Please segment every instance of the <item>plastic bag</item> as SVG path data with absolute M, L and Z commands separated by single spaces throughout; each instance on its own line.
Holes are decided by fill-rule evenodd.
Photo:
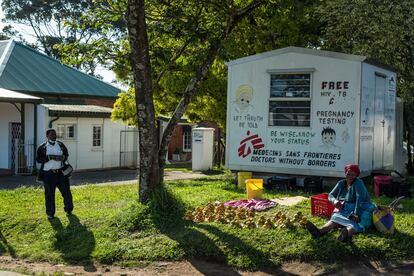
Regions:
M 403 196 L 396 199 L 388 206 L 376 206 L 378 207 L 373 210 L 372 220 L 373 218 L 373 223 L 376 229 L 380 232 L 386 234 L 393 234 L 394 232 L 394 228 L 395 216 L 394 211 L 400 200 L 405 197 L 403 197 Z
M 70 177 L 73 171 L 73 167 L 67 162 L 66 162 L 63 167 L 62 170 L 62 174 L 65 176 Z

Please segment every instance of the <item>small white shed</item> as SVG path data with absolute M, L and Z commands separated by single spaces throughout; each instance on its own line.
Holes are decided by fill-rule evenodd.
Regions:
M 75 170 L 98 169 L 122 167 L 121 150 L 121 133 L 129 130 L 130 128 L 119 121 L 112 121 L 110 117 L 112 110 L 111 108 L 92 105 L 73 105 L 51 104 L 40 104 L 37 109 L 37 123 L 38 127 L 37 136 L 37 141 L 41 143 L 46 140 L 45 133 L 48 128 L 53 128 L 56 130 L 58 139 L 64 143 L 68 149 L 69 153 L 69 161 Z M 124 148 L 131 148 L 139 141 L 130 139 L 124 144 Z M 37 164 L 39 168 L 41 164 Z
M 335 177 L 343 177 L 343 167 L 350 162 L 359 164 L 363 175 L 368 175 L 374 169 L 392 169 L 396 167 L 395 160 L 396 144 L 400 145 L 401 129 L 397 129 L 396 118 L 396 73 L 389 67 L 376 64 L 362 56 L 294 47 L 289 47 L 234 60 L 228 63 L 227 133 L 226 164 L 230 170 Z

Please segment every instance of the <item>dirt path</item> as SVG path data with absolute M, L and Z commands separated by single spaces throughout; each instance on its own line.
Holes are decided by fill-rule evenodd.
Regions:
M 230 267 L 225 265 L 196 260 L 177 262 L 154 262 L 143 268 L 131 268 L 115 266 L 96 265 L 84 266 L 68 266 L 61 264 L 53 265 L 48 263 L 36 262 L 28 262 L 21 260 L 13 259 L 9 257 L 0 257 L 0 269 L 13 271 L 17 271 L 21 273 L 34 274 L 39 274 L 46 272 L 51 274 L 56 273 L 60 273 L 66 275 L 152 275 L 239 275 L 272 275 L 276 274 L 281 275 L 306 275 L 324 272 L 321 268 L 313 265 L 303 264 L 288 264 L 277 270 L 254 272 L 242 272 L 234 270 Z
M 328 264 L 312 263 L 314 264 L 294 262 L 284 264 L 278 269 L 271 269 L 254 272 L 245 272 L 237 271 L 226 265 L 207 262 L 199 260 L 194 260 L 178 262 L 154 262 L 143 268 L 129 268 L 125 267 L 100 265 L 78 266 L 69 266 L 61 264 L 54 265 L 49 263 L 33 262 L 15 259 L 7 256 L 0 256 L 0 270 L 16 271 L 21 273 L 34 275 L 44 273 L 70 275 L 115 275 L 119 276 L 124 275 L 206 275 L 253 275 L 257 276 L 266 275 L 414 275 L 414 262 L 407 262 L 397 266 L 375 262 L 353 262 L 339 266 Z

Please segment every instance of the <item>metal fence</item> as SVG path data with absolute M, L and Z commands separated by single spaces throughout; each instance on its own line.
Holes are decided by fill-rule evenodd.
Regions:
M 15 139 L 14 142 L 14 171 L 16 175 L 29 175 L 33 173 L 35 168 L 34 156 L 35 152 L 35 146 L 34 144 L 29 142 L 28 144 L 21 143 L 20 139 Z

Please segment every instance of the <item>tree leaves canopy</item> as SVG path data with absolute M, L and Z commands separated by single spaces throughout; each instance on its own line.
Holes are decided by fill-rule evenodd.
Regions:
M 200 66 L 207 48 L 213 43 L 227 23 L 225 19 L 227 15 L 250 1 L 212 0 L 199 1 L 169 0 L 151 0 L 146 2 L 146 9 L 151 62 L 154 85 L 155 108 L 158 114 L 169 115 L 173 112 L 189 80 Z M 224 125 L 226 113 L 226 87 L 227 69 L 224 62 L 233 59 L 285 46 L 318 46 L 319 24 L 313 15 L 318 2 L 314 0 L 292 1 L 268 1 L 238 25 L 218 56 L 200 90 L 194 97 L 186 112 L 187 117 L 192 121 L 212 120 Z M 126 11 L 126 1 L 112 1 L 96 0 L 94 9 L 83 15 L 91 25 L 100 30 L 100 41 L 91 46 L 90 53 L 102 60 L 112 60 L 111 68 L 125 85 L 133 85 L 129 58 L 130 52 L 125 28 L 119 23 L 120 28 L 114 28 L 115 22 L 124 22 Z M 122 109 L 130 104 L 125 104 L 128 99 L 134 99 L 131 89 L 120 95 L 119 104 L 115 105 L 113 118 L 125 120 L 132 124 L 135 119 L 126 119 L 125 114 L 136 114 Z M 61 48 L 69 56 L 76 57 L 79 46 L 73 43 Z M 87 32 L 87 28 L 73 21 L 71 25 Z
M 18 32 L 9 25 L 3 28 L 3 34 L 9 37 L 14 37 L 31 47 L 39 48 L 47 55 L 94 75 L 97 64 L 101 61 L 89 57 L 92 55 L 86 57 L 85 53 L 92 51 L 93 47 L 88 47 L 89 43 L 95 35 L 97 30 L 91 26 L 82 21 L 82 15 L 87 11 L 94 8 L 93 1 L 87 0 L 50 0 L 46 1 L 38 0 L 2 0 L 2 8 L 5 14 L 4 22 L 24 24 L 33 30 L 36 40 L 34 44 L 27 43 Z M 76 58 L 68 59 L 67 49 L 63 45 L 70 43 L 78 45 L 76 53 L 71 53 L 73 58 L 76 54 Z M 73 25 L 65 23 L 70 21 L 75 22 L 88 28 L 87 32 L 81 29 L 73 28 Z
M 399 81 L 399 95 L 403 97 L 406 101 L 412 101 L 412 93 L 414 86 L 413 47 L 414 43 L 414 2 L 407 0 L 396 1 L 390 0 L 377 1 L 375 0 L 332 0 L 324 2 L 318 10 L 321 20 L 324 25 L 323 38 L 323 48 L 335 51 L 366 56 L 382 63 L 390 65 L 396 69 Z

